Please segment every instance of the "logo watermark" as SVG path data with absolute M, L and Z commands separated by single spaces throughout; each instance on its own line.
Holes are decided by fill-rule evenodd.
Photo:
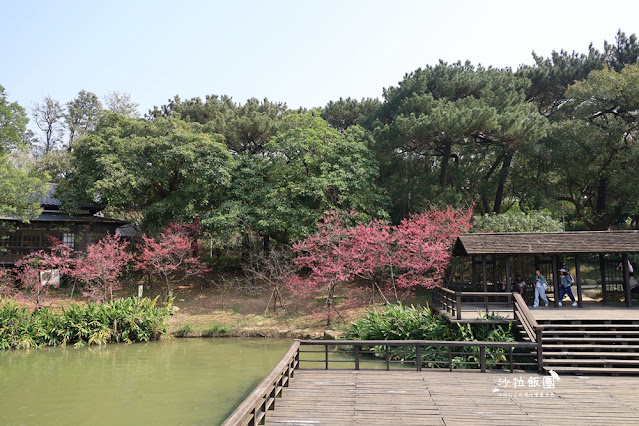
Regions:
M 555 371 L 551 370 L 549 376 L 533 376 L 525 377 L 521 376 L 513 378 L 500 378 L 495 388 L 491 391 L 501 397 L 516 398 L 532 397 L 537 398 L 543 398 L 554 397 L 555 382 L 561 380 L 559 376 Z

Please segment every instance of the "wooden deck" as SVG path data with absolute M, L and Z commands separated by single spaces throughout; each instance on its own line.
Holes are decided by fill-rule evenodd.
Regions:
M 543 376 L 531 372 L 511 373 L 446 372 L 434 371 L 379 371 L 297 370 L 288 387 L 283 389 L 282 398 L 277 398 L 274 411 L 269 411 L 266 417 L 266 424 L 306 425 L 385 424 L 418 425 L 441 424 L 449 425 L 548 424 L 583 424 L 598 425 L 639 424 L 639 406 L 635 392 L 639 382 L 639 378 L 566 376 L 554 381 L 554 389 L 543 389 Z M 513 388 L 514 379 L 523 379 L 523 385 Z M 539 386 L 535 386 L 534 381 L 539 380 Z
M 528 306 L 529 310 L 537 321 L 544 320 L 630 320 L 639 321 L 639 306 L 633 306 L 631 309 L 620 304 L 603 304 L 602 302 L 590 301 L 584 300 L 582 308 L 572 307 L 570 299 L 565 299 L 564 306 L 555 308 L 552 304 L 548 307 L 542 306 L 535 308 Z M 486 322 L 485 317 L 485 305 L 482 303 L 469 303 L 462 303 L 462 320 L 459 320 L 454 317 L 443 312 L 452 322 L 469 323 L 479 323 Z M 509 322 L 513 320 L 513 315 L 512 308 L 509 308 L 502 304 L 489 304 L 489 313 L 493 313 L 498 315 L 504 320 L 494 320 L 488 322 Z

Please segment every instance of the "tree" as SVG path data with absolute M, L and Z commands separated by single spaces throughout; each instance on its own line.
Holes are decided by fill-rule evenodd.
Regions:
M 38 127 L 44 134 L 44 138 L 40 138 L 40 155 L 44 155 L 59 148 L 64 132 L 64 124 L 63 126 L 64 112 L 62 106 L 58 101 L 47 95 L 41 103 L 35 103 L 32 109 L 32 115 Z
M 639 43 L 635 34 L 633 34 L 628 37 L 620 29 L 617 34 L 615 39 L 615 43 L 609 43 L 604 40 L 604 55 L 608 66 L 618 72 L 619 72 L 627 65 L 636 64 L 639 60 Z
M 547 151 L 545 158 L 549 181 L 553 183 L 552 192 L 558 200 L 565 201 L 573 206 L 577 214 L 590 229 L 605 229 L 612 225 L 621 223 L 639 208 L 639 188 L 633 183 L 639 166 L 639 149 L 637 129 L 639 125 L 639 65 L 628 65 L 619 72 L 609 69 L 591 72 L 587 79 L 570 86 L 565 94 L 566 100 L 561 109 L 562 119 L 555 122 L 546 141 Z
M 67 103 L 67 112 L 65 118 L 69 135 L 69 145 L 68 149 L 71 150 L 71 142 L 83 134 L 96 128 L 98 122 L 103 110 L 100 102 L 98 98 L 94 93 L 81 90 L 75 99 Z
M 382 103 L 377 99 L 371 99 L 369 98 L 358 101 L 350 98 L 344 99 L 340 98 L 337 102 L 330 101 L 322 110 L 322 116 L 330 126 L 341 132 L 343 132 L 353 125 L 359 125 L 365 128 L 370 127 L 371 118 L 374 117 Z
M 371 291 L 379 290 L 382 295 L 394 295 L 397 300 L 418 287 L 431 288 L 439 286 L 450 259 L 452 245 L 457 237 L 470 227 L 471 209 L 459 210 L 448 207 L 443 209 L 432 208 L 422 213 L 413 215 L 395 226 L 383 221 L 375 220 L 365 223 L 354 223 L 357 219 L 356 214 L 344 217 L 336 212 L 326 216 L 317 225 L 317 232 L 292 246 L 297 256 L 294 261 L 302 269 L 309 269 L 311 274 L 291 280 L 292 291 L 301 296 L 309 296 L 321 288 L 326 294 L 325 316 L 330 327 L 331 312 L 338 312 L 335 306 L 335 298 L 338 290 L 341 286 L 358 278 L 372 282 Z
M 469 63 L 448 64 L 441 62 L 434 67 L 428 66 L 406 75 L 397 87 L 384 89 L 384 102 L 378 112 L 374 132 L 375 146 L 381 165 L 384 184 L 393 197 L 394 211 L 393 218 L 398 221 L 412 211 L 419 210 L 430 203 L 455 204 L 477 200 L 476 208 L 483 212 L 500 212 L 506 208 L 505 202 L 516 195 L 511 187 L 511 171 L 523 149 L 536 142 L 546 131 L 546 119 L 539 114 L 534 105 L 526 101 L 526 90 L 530 81 L 516 76 L 508 69 L 476 68 Z
M 111 214 L 154 227 L 162 227 L 178 217 L 190 220 L 202 215 L 216 207 L 229 182 L 232 159 L 225 146 L 219 142 L 221 138 L 217 135 L 203 132 L 202 126 L 196 123 L 187 123 L 174 118 L 161 118 L 153 121 L 129 118 L 107 112 L 94 132 L 77 139 L 72 153 L 71 168 L 65 180 L 57 189 L 68 210 L 76 210 L 86 199 L 99 199 L 109 207 Z
M 111 301 L 113 298 L 113 292 L 121 288 L 120 277 L 125 267 L 134 257 L 126 250 L 128 243 L 113 235 L 108 235 L 96 243 L 88 246 L 86 254 L 76 261 L 75 268 L 71 271 L 71 275 L 77 280 L 85 285 L 87 289 L 82 293 L 86 296 L 97 302 Z
M 194 250 L 197 245 L 197 241 L 194 235 L 198 233 L 196 224 L 187 225 L 171 223 L 156 239 L 143 235 L 143 243 L 140 254 L 136 258 L 135 268 L 145 272 L 151 276 L 160 277 L 166 286 L 166 296 L 168 301 L 173 291 L 173 283 L 193 277 L 203 277 L 210 269 L 200 262 Z
M 495 215 L 495 214 L 479 216 L 475 217 L 475 222 L 472 228 L 472 232 L 497 232 L 501 233 L 506 232 L 560 232 L 564 230 L 562 223 L 553 218 L 547 213 L 536 211 L 526 213 L 518 212 Z
M 263 247 L 268 250 L 270 239 L 283 243 L 306 237 L 313 229 L 317 221 L 328 212 L 334 210 L 358 212 L 368 218 L 385 216 L 386 198 L 374 183 L 379 171 L 370 151 L 363 142 L 363 131 L 357 125 L 342 133 L 330 128 L 322 118 L 312 113 L 289 113 L 278 124 L 278 132 L 264 147 L 262 154 L 245 153 L 237 155 L 237 167 L 233 173 L 233 182 L 221 207 L 203 219 L 203 224 L 210 229 L 228 224 L 229 218 L 234 217 L 237 229 L 248 238 L 252 232 L 262 237 Z
M 7 150 L 15 148 L 23 142 L 25 133 L 27 131 L 26 126 L 28 122 L 28 118 L 23 108 L 16 102 L 9 102 L 7 93 L 4 88 L 0 84 L 0 155 Z
M 125 92 L 111 91 L 104 96 L 104 102 L 106 109 L 114 113 L 122 115 L 131 118 L 139 118 L 140 114 L 138 111 L 139 104 L 133 102 L 129 93 Z
M 11 216 L 24 221 L 36 218 L 42 210 L 37 198 L 44 196 L 49 187 L 46 181 L 47 175 L 38 173 L 33 160 L 29 155 L 26 146 L 22 148 L 7 154 L 0 153 L 0 193 L 0 216 Z

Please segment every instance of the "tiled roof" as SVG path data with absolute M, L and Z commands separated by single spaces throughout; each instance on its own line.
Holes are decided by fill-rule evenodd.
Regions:
M 512 255 L 521 254 L 550 254 L 573 253 L 639 253 L 639 231 L 581 231 L 577 232 L 531 233 L 486 233 L 466 234 L 459 237 L 456 242 L 452 253 L 459 256 L 472 255 L 508 254 Z

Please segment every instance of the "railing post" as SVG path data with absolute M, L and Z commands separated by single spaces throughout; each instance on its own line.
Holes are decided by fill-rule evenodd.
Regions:
M 389 347 L 387 344 L 385 347 L 386 366 L 386 370 L 389 371 L 390 369 L 390 354 Z
M 542 335 L 543 335 L 541 326 L 540 328 L 538 325 L 535 329 L 536 334 L 537 352 L 538 366 L 538 370 L 540 373 L 543 372 L 543 354 Z
M 484 346 L 480 346 L 480 364 L 481 372 L 486 372 L 486 349 Z
M 416 356 L 417 370 L 418 372 L 422 371 L 422 361 L 421 346 L 418 344 L 416 347 Z
M 510 347 L 509 350 L 510 372 L 511 373 L 515 372 L 514 371 L 513 354 L 513 347 Z
M 452 351 L 452 347 L 450 346 L 448 346 L 449 364 L 449 371 L 453 372 L 453 366 Z
M 328 370 L 328 344 L 325 344 L 325 369 Z
M 462 318 L 461 299 L 461 293 L 457 292 L 456 295 L 456 308 L 457 310 L 456 315 L 458 320 L 461 320 Z
M 359 362 L 359 349 L 360 349 L 359 345 L 355 345 L 355 370 L 359 370 L 360 369 Z

